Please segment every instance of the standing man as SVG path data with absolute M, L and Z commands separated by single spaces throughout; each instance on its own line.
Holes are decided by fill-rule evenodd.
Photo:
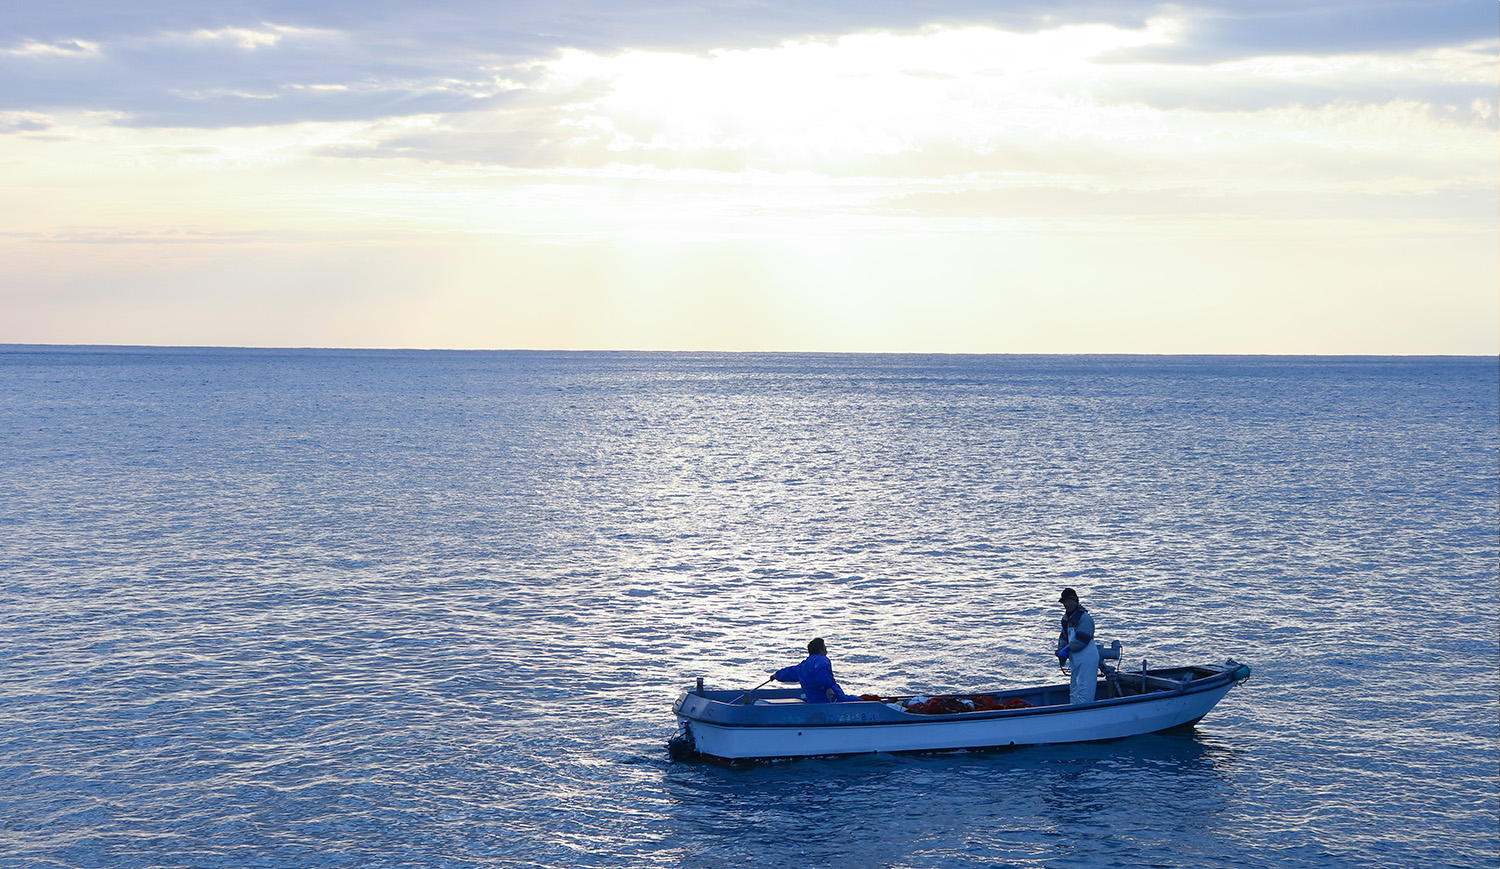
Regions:
M 1070 587 L 1062 590 L 1059 602 L 1065 607 L 1065 614 L 1061 621 L 1062 629 L 1058 640 L 1059 646 L 1056 653 L 1059 661 L 1071 661 L 1070 703 L 1075 705 L 1094 702 L 1101 654 L 1094 640 L 1094 619 L 1080 603 L 1076 591 Z
M 777 682 L 800 682 L 806 703 L 819 703 L 861 700 L 856 696 L 846 695 L 834 679 L 831 664 L 823 637 L 813 639 L 807 646 L 808 657 L 798 664 L 780 669 L 772 675 Z

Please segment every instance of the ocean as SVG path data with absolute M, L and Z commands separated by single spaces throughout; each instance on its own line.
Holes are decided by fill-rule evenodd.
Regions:
M 0 868 L 37 867 L 1493 867 L 1500 857 L 1500 366 L 1494 358 L 1024 356 L 351 351 L 0 346 Z M 1063 681 L 1052 654 L 1062 586 L 1073 586 L 1129 666 L 1243 660 L 1255 674 L 1192 729 L 1111 742 L 966 753 L 816 759 L 732 767 L 669 759 L 673 699 L 701 676 L 709 687 L 752 688 L 824 636 L 839 680 L 852 693 L 956 692 Z

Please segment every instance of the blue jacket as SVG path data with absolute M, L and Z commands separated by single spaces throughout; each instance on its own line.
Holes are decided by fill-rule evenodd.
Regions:
M 805 695 L 806 703 L 819 703 L 830 702 L 826 692 L 831 688 L 835 702 L 842 701 L 857 701 L 859 697 L 846 695 L 834 679 L 830 658 L 825 655 L 815 654 L 809 656 L 799 664 L 780 669 L 772 675 L 777 682 L 799 682 Z

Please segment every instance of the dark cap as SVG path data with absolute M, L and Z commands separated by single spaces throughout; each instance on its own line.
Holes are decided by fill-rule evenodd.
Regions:
M 1070 587 L 1064 588 L 1058 601 L 1060 603 L 1071 599 L 1076 602 L 1079 598 L 1075 590 Z
M 814 639 L 807 644 L 807 649 L 810 654 L 822 654 L 826 653 L 826 645 L 824 639 L 820 637 Z

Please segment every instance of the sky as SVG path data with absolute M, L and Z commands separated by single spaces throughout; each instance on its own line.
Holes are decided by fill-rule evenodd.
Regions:
M 54 0 L 0 0 L 0 343 L 503 349 L 997 353 L 1500 354 L 1500 3 L 1366 0 L 1014 0 L 580 0 L 318 0 Z

